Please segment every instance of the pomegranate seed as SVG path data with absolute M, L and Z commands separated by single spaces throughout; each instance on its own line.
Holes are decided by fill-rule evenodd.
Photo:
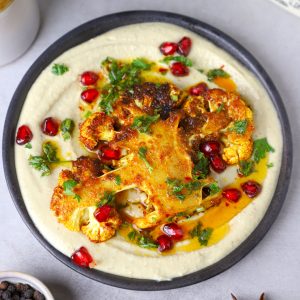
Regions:
M 88 251 L 85 247 L 81 247 L 72 254 L 71 258 L 73 262 L 74 263 L 79 266 L 82 267 L 89 267 L 89 265 L 93 262 L 93 258 L 92 257 Z
M 100 156 L 99 154 L 100 159 L 109 160 L 119 160 L 121 157 L 121 151 L 118 149 L 113 149 L 108 146 L 102 146 L 100 150 Z
M 181 62 L 174 62 L 170 67 L 171 73 L 175 76 L 181 77 L 183 76 L 187 76 L 189 74 L 189 70 L 187 66 L 186 66 Z
M 165 42 L 161 44 L 159 48 L 161 53 L 166 56 L 167 55 L 172 55 L 177 51 L 178 47 L 179 46 L 175 43 L 171 42 Z
M 185 56 L 187 56 L 190 52 L 192 44 L 192 42 L 190 38 L 188 37 L 184 37 L 179 41 L 178 45 L 178 49 L 177 52 L 182 55 Z
M 175 223 L 168 223 L 163 226 L 163 229 L 162 229 L 165 234 L 173 239 L 178 240 L 182 239 L 183 235 L 183 230 Z
M 222 194 L 223 196 L 224 197 L 229 200 L 233 202 L 238 202 L 238 200 L 239 200 L 241 196 L 241 192 L 237 189 L 233 188 L 231 188 L 223 190 Z
M 204 153 L 204 155 L 209 157 L 210 156 L 214 154 L 218 154 L 220 151 L 220 143 L 217 141 L 208 141 L 200 144 L 200 151 Z
M 172 240 L 169 236 L 165 235 L 162 235 L 157 238 L 157 241 L 159 245 L 158 250 L 161 252 L 168 250 L 170 250 L 172 248 L 173 244 Z
M 23 125 L 18 128 L 18 129 L 16 137 L 16 143 L 19 145 L 23 145 L 29 143 L 32 139 L 33 135 L 30 129 L 27 125 Z
M 59 122 L 55 119 L 51 117 L 47 118 L 42 122 L 41 127 L 43 133 L 50 136 L 54 136 L 57 135 L 59 128 Z
M 191 87 L 189 91 L 190 95 L 197 96 L 201 95 L 203 93 L 208 90 L 208 87 L 206 83 L 204 82 L 202 82 L 198 84 L 192 87 Z
M 168 71 L 168 69 L 164 68 L 159 68 L 159 72 L 163 74 L 166 74 Z
M 82 92 L 81 95 L 81 99 L 86 102 L 89 103 L 91 103 L 95 101 L 99 94 L 98 90 L 93 88 L 94 89 L 88 89 Z
M 255 181 L 254 181 L 251 180 L 246 182 L 241 185 L 242 189 L 246 194 L 249 198 L 253 198 L 257 196 L 261 191 L 262 187 L 260 184 Z
M 94 217 L 96 218 L 98 222 L 105 222 L 109 218 L 112 208 L 112 207 L 106 204 L 102 206 L 97 208 L 94 213 Z
M 89 71 L 85 71 L 87 72 L 82 73 L 81 78 L 80 80 L 82 84 L 86 86 L 95 84 L 97 81 L 99 77 L 98 76 L 96 73 Z
M 220 155 L 216 154 L 214 154 L 210 156 L 210 164 L 212 168 L 215 172 L 219 173 L 223 172 L 226 168 L 226 164 Z

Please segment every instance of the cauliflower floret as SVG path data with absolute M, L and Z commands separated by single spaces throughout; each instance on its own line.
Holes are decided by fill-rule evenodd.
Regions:
M 113 118 L 102 113 L 94 113 L 81 124 L 80 129 L 80 139 L 83 144 L 90 150 L 94 150 L 100 141 L 110 141 L 114 139 L 115 135 L 114 126 L 114 122 Z
M 88 216 L 88 219 L 86 224 L 81 227 L 81 230 L 91 241 L 96 243 L 105 241 L 109 239 L 115 235 L 117 229 L 118 229 L 122 222 L 119 215 L 118 214 L 115 209 L 113 209 L 111 215 L 106 222 L 99 222 L 95 219 L 94 214 L 96 207 L 89 207 L 87 208 L 86 208 Z
M 91 206 L 89 207 L 84 207 L 76 208 L 72 214 L 69 219 L 64 225 L 70 230 L 84 233 L 91 241 L 96 243 L 105 241 L 109 239 L 115 235 L 117 229 L 118 229 L 122 222 L 119 215 L 113 207 L 111 215 L 106 222 L 99 222 L 94 218 L 94 213 L 97 208 L 96 206 Z

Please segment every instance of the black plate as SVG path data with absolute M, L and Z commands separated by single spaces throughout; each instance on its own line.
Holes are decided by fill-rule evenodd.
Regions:
M 290 179 L 292 162 L 292 142 L 289 121 L 280 96 L 270 78 L 254 57 L 237 42 L 219 30 L 203 22 L 184 16 L 167 12 L 147 11 L 130 11 L 109 15 L 88 22 L 78 27 L 66 34 L 49 47 L 35 62 L 25 75 L 14 94 L 7 113 L 3 137 L 3 164 L 8 187 L 16 207 L 22 218 L 33 234 L 47 250 L 66 265 L 85 276 L 100 282 L 121 288 L 139 290 L 159 290 L 176 288 L 194 284 L 207 279 L 220 273 L 232 266 L 245 256 L 265 235 L 276 218 L 286 196 Z M 165 22 L 178 25 L 196 33 L 212 42 L 229 53 L 253 73 L 260 81 L 268 93 L 276 109 L 282 127 L 283 143 L 282 163 L 277 187 L 270 205 L 263 219 L 252 233 L 241 245 L 220 261 L 200 271 L 168 281 L 141 280 L 118 276 L 92 269 L 85 269 L 78 267 L 71 263 L 70 258 L 64 255 L 53 247 L 41 234 L 32 221 L 25 206 L 18 183 L 15 166 L 14 151 L 16 127 L 22 107 L 28 92 L 34 82 L 43 70 L 58 56 L 69 49 L 92 38 L 116 27 L 145 22 Z

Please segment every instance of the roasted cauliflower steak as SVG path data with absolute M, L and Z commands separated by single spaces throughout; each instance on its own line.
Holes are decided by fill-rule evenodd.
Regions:
M 189 191 L 182 202 L 170 189 L 167 179 L 174 178 L 179 181 L 192 180 L 194 163 L 191 158 L 193 151 L 190 142 L 194 139 L 204 140 L 212 135 L 222 140 L 224 144 L 222 157 L 229 164 L 234 164 L 241 160 L 249 159 L 252 152 L 252 133 L 254 129 L 252 111 L 238 95 L 218 89 L 212 89 L 200 96 L 189 96 L 173 85 L 167 84 L 158 87 L 153 83 L 145 83 L 135 87 L 133 93 L 120 97 L 114 105 L 114 109 L 111 115 L 107 115 L 101 112 L 92 113 L 80 126 L 80 141 L 91 153 L 91 157 L 82 157 L 73 162 L 72 170 L 62 170 L 52 197 L 51 207 L 58 219 L 70 230 L 83 232 L 92 242 L 102 242 L 114 236 L 122 222 L 121 214 L 115 206 L 107 222 L 99 222 L 95 219 L 94 214 L 100 199 L 107 193 L 118 194 L 131 189 L 136 189 L 144 193 L 147 197 L 142 202 L 143 214 L 136 217 L 131 217 L 130 221 L 139 229 L 151 228 L 160 224 L 170 216 L 190 210 L 194 210 L 203 203 L 202 188 L 214 181 L 211 177 L 199 180 L 199 188 Z M 112 149 L 121 149 L 121 159 L 111 162 L 112 170 L 105 170 L 95 155 L 103 143 Z M 156 114 L 160 113 L 160 119 L 152 123 L 149 132 L 140 132 L 132 127 L 135 118 L 138 117 Z M 236 121 L 247 119 L 247 131 L 242 135 L 230 130 Z M 65 193 L 63 187 L 67 180 L 75 180 L 77 184 L 73 187 L 73 193 L 77 195 L 77 199 Z M 191 127 L 184 126 L 185 122 Z

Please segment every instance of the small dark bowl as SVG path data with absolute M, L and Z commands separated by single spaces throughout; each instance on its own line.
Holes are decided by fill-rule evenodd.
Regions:
M 3 139 L 3 164 L 8 187 L 16 207 L 24 221 L 34 235 L 47 250 L 66 265 L 83 275 L 100 282 L 121 288 L 139 290 L 162 290 L 182 287 L 200 282 L 218 274 L 229 268 L 245 256 L 250 250 L 254 248 L 267 232 L 279 213 L 286 196 L 291 175 L 292 159 L 292 141 L 289 121 L 281 98 L 271 79 L 254 57 L 237 42 L 219 30 L 203 22 L 184 16 L 167 12 L 147 11 L 132 11 L 113 14 L 90 21 L 78 27 L 66 34 L 49 47 L 35 62 L 25 75 L 14 94 L 6 116 Z M 41 72 L 58 56 L 67 50 L 81 43 L 116 27 L 145 22 L 165 22 L 175 24 L 194 32 L 210 41 L 230 54 L 254 74 L 260 81 L 269 95 L 277 112 L 282 127 L 283 143 L 282 163 L 276 191 L 268 209 L 263 219 L 249 237 L 237 248 L 224 258 L 214 264 L 199 271 L 168 281 L 159 281 L 136 279 L 118 276 L 92 269 L 83 269 L 72 264 L 69 258 L 54 248 L 41 234 L 31 219 L 24 203 L 18 183 L 15 166 L 14 149 L 16 128 L 20 112 L 28 92 L 34 82 Z

